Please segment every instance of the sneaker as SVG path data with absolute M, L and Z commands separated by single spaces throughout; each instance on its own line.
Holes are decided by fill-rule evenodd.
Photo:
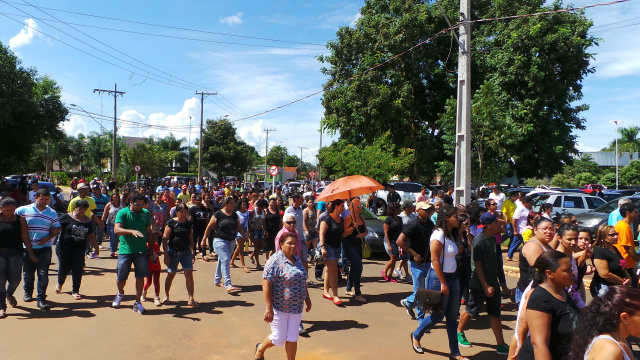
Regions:
M 33 300 L 32 295 L 30 294 L 25 293 L 23 297 L 23 301 L 28 302 L 34 301 Z
M 316 279 L 319 283 L 323 283 L 324 281 L 324 279 L 320 276 L 318 277 L 316 277 Z
M 118 293 L 112 303 L 112 307 L 117 309 L 118 308 L 120 307 L 120 304 L 122 300 L 123 296 L 123 295 Z
M 463 347 L 471 347 L 472 345 L 467 339 L 464 333 L 465 332 L 458 332 L 457 334 L 458 344 Z M 508 355 L 508 351 L 507 349 L 507 353 Z
M 133 311 L 139 313 L 139 314 L 143 314 L 146 310 L 140 302 L 135 302 L 133 306 Z
M 307 330 L 304 328 L 302 324 L 300 324 L 299 331 L 299 335 L 303 335 L 307 334 Z
M 155 307 L 156 306 L 161 306 L 162 304 L 160 300 L 159 296 L 156 296 L 154 300 Z
M 407 314 L 412 318 L 410 319 L 415 319 L 416 315 L 414 310 L 413 307 L 409 306 L 409 305 L 406 299 L 403 299 L 399 302 L 405 307 Z
M 46 303 L 46 301 L 42 299 L 38 299 L 37 301 L 37 305 L 40 310 L 50 310 L 50 306 Z
M 142 293 L 140 300 L 140 302 L 145 302 L 146 300 L 146 296 L 147 292 L 143 290 Z
M 404 279 L 407 283 L 413 283 L 413 279 L 412 279 L 411 275 L 406 275 Z
M 509 346 L 505 344 L 501 345 L 498 345 L 496 349 L 497 354 L 504 355 L 508 355 L 509 353 Z

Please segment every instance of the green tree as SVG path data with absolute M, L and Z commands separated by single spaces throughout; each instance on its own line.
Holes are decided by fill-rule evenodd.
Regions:
M 632 154 L 640 151 L 640 126 L 632 126 L 624 128 L 618 128 L 618 153 L 628 152 L 630 161 L 632 158 Z M 608 147 L 604 148 L 603 151 L 609 151 L 616 152 L 616 142 L 617 141 L 613 140 Z
M 619 170 L 619 185 L 630 186 L 635 186 L 640 185 L 640 160 L 634 160 L 630 162 L 630 163 Z M 615 173 L 614 178 L 615 180 Z M 614 184 L 615 187 L 615 181 Z
M 589 173 L 594 175 L 599 176 L 603 175 L 603 171 L 593 159 L 590 154 L 583 154 L 580 158 L 574 160 L 572 165 L 566 166 L 563 173 L 569 177 L 574 177 L 581 173 Z
M 414 154 L 412 150 L 406 149 L 400 149 L 397 155 L 394 145 L 390 145 L 389 135 L 388 134 L 376 140 L 372 145 L 359 145 L 349 144 L 344 140 L 335 142 L 328 147 L 321 148 L 318 156 L 321 160 L 323 168 L 323 174 L 327 176 L 341 177 L 356 174 L 368 176 L 382 182 L 388 181 L 400 171 L 410 165 L 414 160 Z
M 189 156 L 188 152 L 188 148 L 182 145 L 186 140 L 186 138 L 176 139 L 174 135 L 171 134 L 164 138 L 155 139 L 155 143 L 160 146 L 164 149 L 168 151 L 175 151 L 177 154 L 176 158 L 172 161 L 175 165 L 175 166 L 179 165 L 179 167 L 185 170 L 188 170 Z
M 371 144 L 384 133 L 389 132 L 391 142 L 400 148 L 415 149 L 414 162 L 401 172 L 415 179 L 434 175 L 435 169 L 451 167 L 434 165 L 454 158 L 442 149 L 445 142 L 452 146 L 455 133 L 451 116 L 447 116 L 446 104 L 456 98 L 457 48 L 448 36 L 431 37 L 447 26 L 436 3 L 430 1 L 370 0 L 360 9 L 361 16 L 353 27 L 342 27 L 338 31 L 336 40 L 329 42 L 330 55 L 318 57 L 325 67 L 320 70 L 328 76 L 323 101 L 325 112 L 323 128 L 352 144 Z M 504 139 L 513 142 L 506 147 L 501 143 L 497 150 L 490 144 L 482 159 L 496 159 L 521 177 L 538 177 L 559 172 L 564 166 L 572 161 L 571 154 L 577 153 L 574 130 L 582 129 L 584 121 L 578 114 L 588 108 L 578 102 L 582 99 L 581 80 L 594 70 L 588 65 L 592 55 L 586 50 L 597 41 L 587 33 L 591 25 L 582 13 L 560 13 L 548 15 L 474 24 L 472 78 L 473 102 L 482 102 L 482 97 L 500 100 L 495 102 L 487 101 L 474 113 L 501 123 L 513 124 L 513 129 L 502 127 L 497 131 L 517 130 L 517 134 L 507 134 Z M 560 1 L 546 6 L 544 0 L 518 0 L 514 1 L 475 1 L 471 19 L 487 18 L 562 9 Z M 441 4 L 450 19 L 458 19 L 459 1 L 443 0 Z M 499 166 L 491 165 L 494 169 L 482 173 L 508 172 Z M 415 48 L 411 47 L 426 40 L 431 40 Z M 477 91 L 484 85 L 488 86 L 487 91 Z M 502 157 L 500 147 L 506 150 Z
M 208 119 L 206 128 L 203 134 L 203 162 L 207 169 L 212 170 L 220 179 L 224 176 L 240 176 L 254 166 L 259 156 L 255 148 L 245 143 L 236 133 L 235 127 L 227 120 L 223 118 L 214 120 Z
M 267 166 L 275 165 L 280 167 L 286 164 L 286 160 L 289 155 L 286 147 L 280 145 L 276 145 L 269 149 L 267 157 Z
M 22 67 L 20 61 L 13 52 L 0 43 L 0 133 L 3 139 L 3 145 L 0 151 L 0 174 L 7 174 L 19 171 L 24 165 L 29 163 L 35 148 L 41 146 L 40 139 L 47 139 L 56 140 L 60 133 L 57 128 L 60 123 L 64 121 L 67 111 L 60 99 L 60 89 L 53 79 L 46 76 L 39 77 L 35 69 Z
M 600 183 L 610 189 L 615 189 L 616 181 L 616 177 L 615 173 L 605 173 L 601 178 Z
M 577 187 L 581 187 L 585 185 L 591 184 L 595 184 L 599 183 L 598 181 L 599 177 L 598 176 L 591 173 L 590 173 L 584 172 L 586 173 L 581 173 L 577 174 L 574 178 L 574 182 Z
M 557 174 L 552 177 L 550 185 L 553 186 L 563 188 L 573 188 L 576 186 L 575 185 L 571 178 L 570 178 L 563 174 Z
M 538 186 L 544 185 L 548 185 L 549 183 L 549 182 L 543 179 L 539 179 L 531 178 L 525 180 L 525 185 L 530 186 L 535 188 Z
M 155 178 L 165 175 L 168 171 L 168 166 L 178 155 L 179 151 L 170 151 L 155 143 L 152 142 L 140 143 L 131 148 L 127 148 L 121 153 L 125 164 L 129 165 L 130 168 L 132 164 L 141 165 L 141 172 L 149 177 Z

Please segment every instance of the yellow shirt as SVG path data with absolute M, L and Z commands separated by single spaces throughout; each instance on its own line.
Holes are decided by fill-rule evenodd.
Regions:
M 188 193 L 180 193 L 177 197 L 177 198 L 182 200 L 185 205 L 190 199 L 191 195 Z
M 89 208 L 86 210 L 85 215 L 90 218 L 91 218 L 93 214 L 92 210 L 98 209 L 97 208 L 97 207 L 94 200 L 91 196 L 88 196 L 83 199 L 82 199 L 78 196 L 77 196 L 70 201 L 68 207 L 68 212 L 70 212 L 74 211 L 75 207 L 75 203 L 79 200 L 86 200 L 89 204 Z
M 504 201 L 502 209 L 502 213 L 505 214 L 505 220 L 509 223 L 513 222 L 512 221 L 513 215 L 517 206 L 517 205 L 508 199 Z
M 532 228 L 528 227 L 526 227 L 522 234 L 523 240 L 525 243 L 530 240 L 533 236 L 534 235 L 533 230 Z

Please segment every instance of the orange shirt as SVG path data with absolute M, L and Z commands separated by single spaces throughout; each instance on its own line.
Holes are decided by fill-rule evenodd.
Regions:
M 622 220 L 615 224 L 615 229 L 618 233 L 618 242 L 614 245 L 619 251 L 623 257 L 627 262 L 629 268 L 632 268 L 636 265 L 636 261 L 631 257 L 629 253 L 624 247 L 630 246 L 633 248 L 635 248 L 633 232 L 631 227 L 626 221 Z

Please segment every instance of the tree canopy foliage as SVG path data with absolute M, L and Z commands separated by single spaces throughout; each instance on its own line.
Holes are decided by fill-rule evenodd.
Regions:
M 238 137 L 235 127 L 227 120 L 223 118 L 215 120 L 208 119 L 206 127 L 203 133 L 203 167 L 212 171 L 220 177 L 231 175 L 238 176 L 249 170 L 253 166 L 259 163 L 261 158 L 254 147 L 249 145 Z
M 20 170 L 32 157 L 35 149 L 41 145 L 40 139 L 49 139 L 53 141 L 57 141 L 64 138 L 64 134 L 58 127 L 68 113 L 60 99 L 60 88 L 53 79 L 47 76 L 40 76 L 35 69 L 22 67 L 20 61 L 13 52 L 0 43 L 0 131 L 3 145 L 0 151 L 0 174 L 7 175 Z
M 390 142 L 396 145 L 398 150 L 411 149 L 415 154 L 412 162 L 398 172 L 414 179 L 432 177 L 437 169 L 451 168 L 455 131 L 455 117 L 457 45 L 450 35 L 433 36 L 448 27 L 436 3 L 431 1 L 370 0 L 360 10 L 361 16 L 353 27 L 343 27 L 338 30 L 336 40 L 329 42 L 330 55 L 318 57 L 325 66 L 320 70 L 328 76 L 323 101 L 325 109 L 324 129 L 339 134 L 341 139 L 351 144 L 371 145 L 386 132 Z M 592 24 L 579 11 L 498 21 L 474 23 L 472 43 L 472 98 L 474 119 L 472 150 L 476 156 L 474 170 L 476 178 L 499 177 L 516 172 L 519 177 L 540 177 L 557 173 L 572 160 L 571 155 L 577 153 L 574 130 L 583 128 L 584 119 L 578 115 L 588 107 L 581 103 L 583 78 L 595 70 L 589 65 L 592 55 L 586 50 L 598 42 L 587 33 Z M 542 0 L 488 1 L 473 1 L 471 20 L 562 9 L 562 3 L 558 1 L 548 5 Z M 441 0 L 441 4 L 450 19 L 458 19 L 459 4 L 457 0 Z M 405 53 L 408 49 L 428 39 L 425 43 Z M 492 127 L 483 133 L 481 128 L 488 125 Z

